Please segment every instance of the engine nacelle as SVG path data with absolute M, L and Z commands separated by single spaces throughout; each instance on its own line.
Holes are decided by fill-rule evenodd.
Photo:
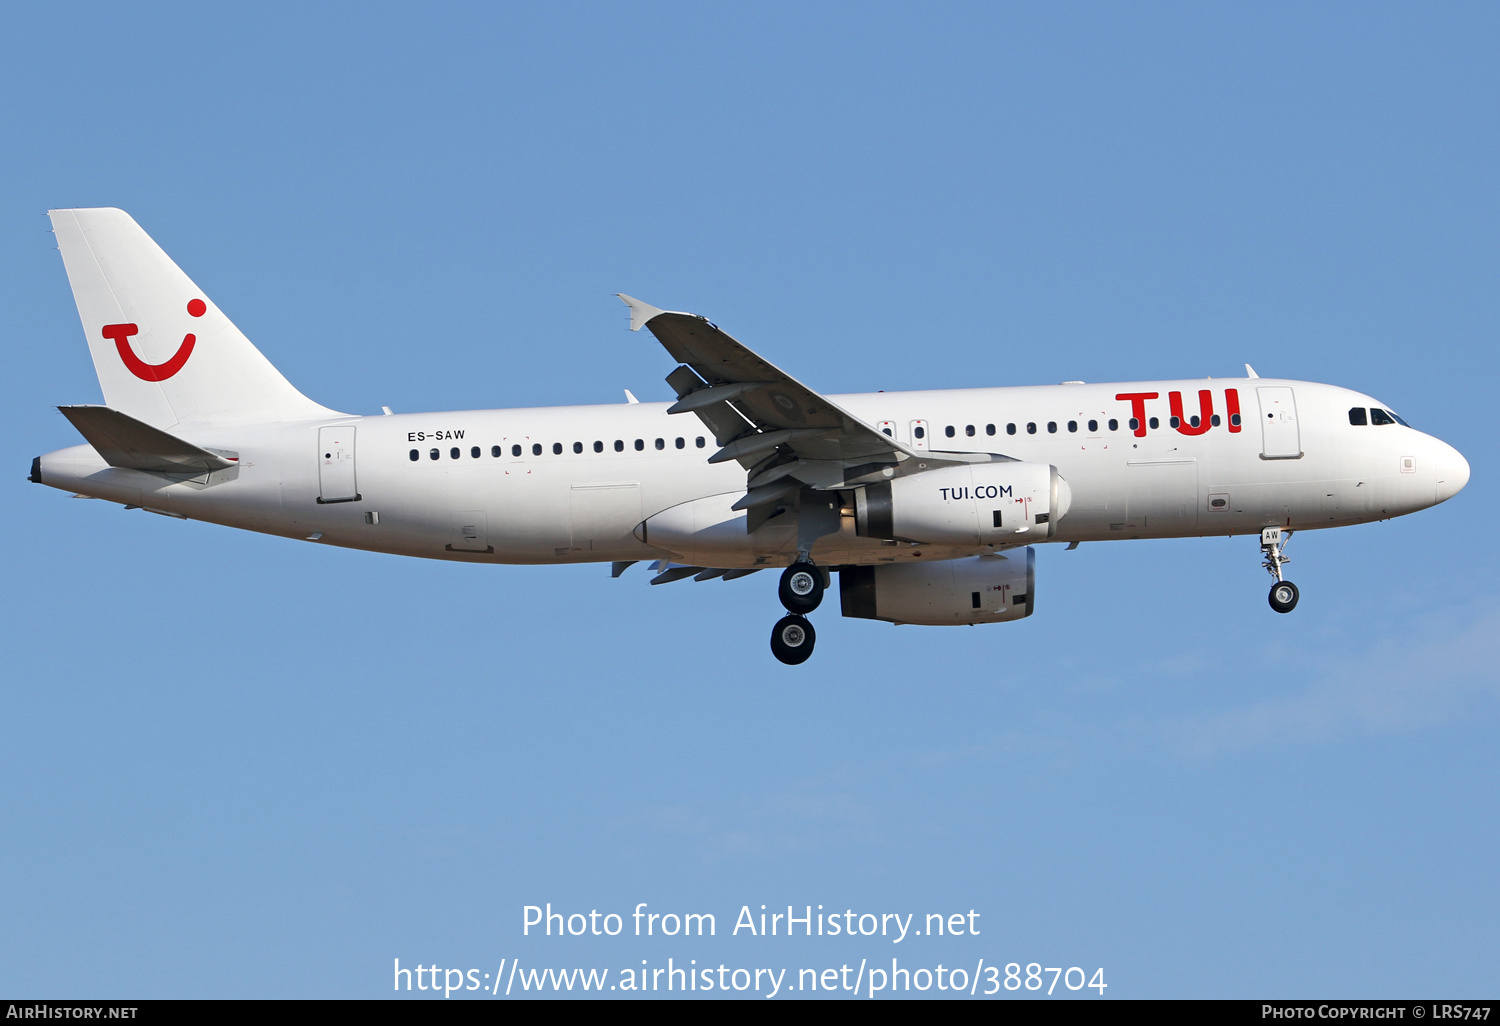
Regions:
M 899 624 L 944 625 L 967 625 L 1017 620 L 1032 614 L 1034 598 L 1034 550 L 1029 546 L 1000 553 L 942 561 L 899 563 L 852 567 L 840 570 L 840 594 L 844 617 L 877 619 Z
M 855 492 L 856 531 L 860 536 L 934 544 L 971 545 L 999 545 L 1050 538 L 1071 502 L 1071 489 L 1053 466 L 1023 462 L 997 462 L 941 467 L 862 487 Z

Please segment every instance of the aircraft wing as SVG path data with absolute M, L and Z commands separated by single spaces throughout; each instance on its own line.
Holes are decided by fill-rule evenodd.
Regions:
M 631 330 L 647 327 L 681 365 L 666 379 L 679 397 L 668 413 L 696 413 L 713 432 L 720 447 L 709 462 L 736 460 L 752 472 L 750 500 L 757 487 L 788 476 L 814 488 L 834 488 L 845 482 L 848 470 L 872 464 L 892 465 L 916 454 L 909 448 L 820 395 L 747 348 L 702 316 L 661 310 L 620 293 L 631 313 Z M 789 481 L 779 491 L 786 492 L 793 482 Z

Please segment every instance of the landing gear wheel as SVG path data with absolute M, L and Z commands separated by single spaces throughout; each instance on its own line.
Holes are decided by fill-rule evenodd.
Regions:
M 1290 561 L 1283 551 L 1293 532 L 1280 528 L 1264 528 L 1261 533 L 1261 546 L 1264 567 L 1276 581 L 1268 596 L 1269 604 L 1274 611 L 1284 614 L 1292 611 L 1298 603 L 1299 592 L 1296 586 L 1282 577 L 1283 567 Z
M 822 570 L 809 562 L 796 562 L 787 568 L 780 579 L 779 598 L 783 605 L 790 613 L 799 614 L 810 613 L 818 607 L 824 595 L 825 585 Z
M 1279 613 L 1289 613 L 1296 607 L 1299 597 L 1299 592 L 1296 585 L 1288 581 L 1281 581 L 1272 586 L 1269 595 L 1269 603 L 1272 609 Z
M 797 665 L 807 660 L 812 653 L 815 643 L 815 632 L 811 623 L 801 615 L 790 614 L 776 622 L 771 637 L 771 649 L 778 660 L 789 665 Z

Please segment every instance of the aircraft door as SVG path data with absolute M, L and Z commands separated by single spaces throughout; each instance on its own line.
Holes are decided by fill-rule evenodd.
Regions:
M 1300 445 L 1300 435 L 1293 391 L 1290 386 L 1265 386 L 1257 389 L 1261 414 L 1261 423 L 1263 434 L 1262 459 L 1296 459 L 1303 455 Z
M 324 427 L 319 428 L 319 503 L 333 503 L 359 500 L 355 471 L 355 427 L 351 425 Z
M 910 424 L 910 445 L 915 450 L 928 450 L 930 430 L 927 420 L 913 420 Z
M 1148 536 L 1162 537 L 1185 536 L 1193 533 L 1197 527 L 1199 505 L 1197 463 L 1193 458 L 1170 458 L 1129 461 L 1127 465 L 1127 518 L 1134 530 Z
M 637 481 L 572 485 L 571 492 L 572 551 L 612 551 L 634 542 L 633 533 L 643 518 L 641 491 Z

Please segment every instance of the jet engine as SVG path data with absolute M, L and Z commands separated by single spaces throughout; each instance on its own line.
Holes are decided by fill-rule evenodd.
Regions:
M 1055 534 L 1057 521 L 1066 513 L 1071 501 L 1071 490 L 1053 465 L 1011 461 L 942 467 L 895 478 L 859 488 L 855 496 L 856 531 L 860 536 L 932 544 L 995 545 L 1045 539 Z
M 1034 597 L 1034 550 L 1029 545 L 1023 549 L 945 561 L 898 563 L 844 568 L 840 573 L 841 610 L 845 617 L 877 619 L 899 624 L 944 625 L 967 625 L 1017 620 L 1032 614 Z

